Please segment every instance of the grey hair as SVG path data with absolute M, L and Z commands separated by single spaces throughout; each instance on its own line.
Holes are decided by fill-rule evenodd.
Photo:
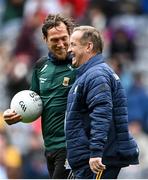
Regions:
M 93 43 L 93 48 L 92 50 L 97 53 L 102 53 L 103 49 L 103 42 L 99 31 L 95 28 L 91 26 L 77 26 L 79 27 L 75 27 L 73 31 L 73 32 L 77 31 L 81 31 L 83 33 L 81 38 L 80 41 L 81 44 L 84 45 L 89 42 L 89 41 Z

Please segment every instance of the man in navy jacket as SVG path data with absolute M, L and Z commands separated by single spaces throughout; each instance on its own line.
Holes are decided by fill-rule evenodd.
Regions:
M 73 63 L 77 68 L 77 78 L 69 93 L 68 99 L 66 121 L 66 135 L 68 156 L 68 160 L 76 179 L 90 179 L 95 178 L 112 179 L 116 179 L 122 167 L 128 166 L 131 164 L 138 164 L 138 159 L 139 151 L 136 142 L 130 134 L 128 128 L 127 98 L 118 76 L 104 61 L 102 54 L 103 44 L 99 33 L 95 28 L 88 26 L 81 26 L 75 28 L 70 39 L 70 45 L 69 50 L 73 56 Z

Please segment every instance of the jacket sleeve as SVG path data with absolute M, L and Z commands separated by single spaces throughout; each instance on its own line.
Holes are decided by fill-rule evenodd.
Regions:
M 40 90 L 39 92 L 39 82 L 37 74 L 37 70 L 34 66 L 33 70 L 31 83 L 30 90 L 34 91 L 39 94 Z
M 38 70 L 43 66 L 47 59 L 46 55 L 45 57 L 41 57 L 41 58 L 36 61 L 38 62 L 36 62 L 34 67 L 33 70 L 31 83 L 30 90 L 34 91 L 40 95 L 39 80 L 38 74 Z
M 88 109 L 90 113 L 89 115 L 90 121 L 90 143 L 91 157 L 102 157 L 105 143 L 107 141 L 107 137 L 109 129 L 112 119 L 112 95 L 110 82 L 108 78 L 103 75 L 96 73 L 98 74 L 94 76 L 90 79 L 87 79 L 87 83 L 88 85 L 86 89 L 86 101 Z

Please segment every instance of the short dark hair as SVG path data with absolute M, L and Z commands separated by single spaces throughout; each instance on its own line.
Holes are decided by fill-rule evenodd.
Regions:
M 84 45 L 89 41 L 91 41 L 92 42 L 94 46 L 93 47 L 93 51 L 97 53 L 102 53 L 103 49 L 103 42 L 99 31 L 95 28 L 91 26 L 77 26 L 79 27 L 75 27 L 73 31 L 73 32 L 76 31 L 81 31 L 83 33 L 81 38 L 80 41 L 81 44 Z
M 69 36 L 71 34 L 74 27 L 75 26 L 74 21 L 73 19 L 65 17 L 61 14 L 49 14 L 46 18 L 43 23 L 42 30 L 43 35 L 47 38 L 47 33 L 48 29 L 53 29 L 51 28 L 59 26 L 62 21 L 65 25 L 66 25 Z

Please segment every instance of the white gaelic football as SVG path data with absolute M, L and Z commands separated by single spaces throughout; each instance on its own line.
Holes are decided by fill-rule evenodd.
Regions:
M 12 98 L 10 106 L 10 109 L 14 110 L 14 111 L 22 116 L 22 122 L 27 123 L 33 122 L 34 121 L 41 115 L 42 111 L 42 101 L 40 97 L 36 92 L 29 90 L 24 90 L 19 92 Z

